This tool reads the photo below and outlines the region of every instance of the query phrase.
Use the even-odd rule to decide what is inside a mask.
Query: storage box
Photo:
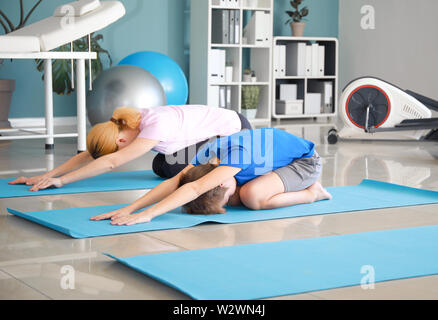
[[[295,84],[280,84],[280,93],[279,100],[286,101],[296,101],[297,99],[297,85]]]
[[[306,94],[305,113],[306,115],[310,115],[321,114],[321,98],[322,98],[320,93],[308,93]]]
[[[276,103],[276,113],[280,115],[299,115],[303,114],[303,100],[290,100],[292,101],[277,100]]]

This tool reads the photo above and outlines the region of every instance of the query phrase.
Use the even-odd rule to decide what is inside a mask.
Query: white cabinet
[[[300,118],[334,117],[337,115],[338,97],[338,40],[334,38],[296,37],[274,37],[273,41],[272,98],[272,117],[278,120]]]
[[[249,119],[253,125],[269,125],[271,120],[272,100],[272,51],[273,29],[273,0],[191,0],[190,77],[190,104],[202,104],[228,108],[242,113],[243,91],[250,87],[257,86],[259,90],[257,112],[254,119]],[[256,74],[251,80],[243,74],[247,68]]]

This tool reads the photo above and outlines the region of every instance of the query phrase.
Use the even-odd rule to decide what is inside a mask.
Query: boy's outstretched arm
[[[89,219],[97,221],[108,219],[116,219],[121,217],[126,216],[138,210],[151,205],[160,201],[173,192],[178,189],[179,181],[184,173],[194,166],[190,164],[185,168],[178,174],[172,178],[168,179],[164,181],[137,200],[131,204],[123,208],[108,213],[102,214]]]
[[[182,206],[189,202],[194,200],[204,193],[218,186],[230,178],[234,177],[241,169],[239,168],[224,166],[220,166],[215,169],[201,178],[193,182],[185,184],[156,204],[137,214],[127,215],[113,220],[111,223],[115,225],[131,225],[141,223],[150,222],[153,218]]]

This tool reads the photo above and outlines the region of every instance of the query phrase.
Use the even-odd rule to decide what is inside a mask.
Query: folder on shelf
[[[312,76],[312,46],[310,45],[306,45],[305,65],[305,76]]]
[[[222,10],[212,10],[212,43],[229,44],[229,36],[230,38],[229,31],[229,26],[230,10]]]
[[[232,105],[231,101],[232,93],[232,87],[230,86],[226,86],[226,107],[227,109],[231,109],[232,108],[231,104]]]
[[[280,77],[284,77],[286,74],[286,46],[281,45],[277,45],[275,46],[274,47],[273,53],[274,59],[274,76],[279,78]]]
[[[316,77],[319,75],[319,45],[316,43],[315,43],[311,45],[312,54],[311,69],[311,76]]]
[[[280,46],[278,45],[274,45],[273,50],[273,63],[274,77],[279,77],[280,75],[279,68],[280,70]]]
[[[229,13],[229,43],[231,44],[235,44],[235,10],[230,10]]]
[[[221,82],[225,82],[226,72],[226,50],[221,49],[219,55],[220,58],[219,63],[220,63],[219,68],[219,76],[221,80]]]
[[[244,29],[244,34],[247,38],[248,44],[259,45],[267,45],[271,42],[270,36],[270,32],[269,28],[270,24],[270,14],[263,11],[255,11],[250,20]]]
[[[219,86],[219,107],[224,108],[226,108],[226,86]]]
[[[306,95],[304,113],[307,115],[311,115],[320,114],[321,112],[321,93],[307,93]]]
[[[210,51],[209,64],[209,82],[212,84],[225,82],[225,73],[226,55],[226,51],[222,49],[213,49]]]
[[[318,59],[318,76],[324,76],[325,74],[325,47],[320,45],[319,44]]]
[[[321,98],[320,113],[333,113],[333,82],[331,81],[309,81],[308,86],[308,92],[311,93],[316,93],[321,94]]]
[[[234,10],[234,18],[235,24],[234,29],[235,33],[234,38],[234,42],[235,44],[239,44],[240,42],[240,10]]]
[[[334,111],[333,91],[333,82],[327,81],[329,82],[325,82],[324,93],[324,97],[323,104],[322,113],[333,113]]]
[[[281,77],[284,77],[286,74],[286,46],[284,45],[280,45],[279,48],[279,75],[277,76]]]
[[[207,105],[213,107],[218,107],[219,105],[219,86],[217,85],[212,85],[210,86],[209,86],[208,90]]]
[[[306,66],[307,48],[305,43],[300,42],[291,43],[286,45],[285,59],[286,75],[289,76],[306,76]],[[287,64],[286,62],[287,59]]]

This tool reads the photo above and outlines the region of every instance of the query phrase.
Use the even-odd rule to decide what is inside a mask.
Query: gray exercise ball
[[[113,67],[102,72],[93,82],[93,90],[88,92],[87,99],[87,113],[89,121],[93,126],[99,123],[105,122],[110,120],[115,109],[122,107],[132,107],[140,109],[156,106],[162,106],[166,105],[166,94],[159,81],[149,72],[140,67],[123,65]]]

